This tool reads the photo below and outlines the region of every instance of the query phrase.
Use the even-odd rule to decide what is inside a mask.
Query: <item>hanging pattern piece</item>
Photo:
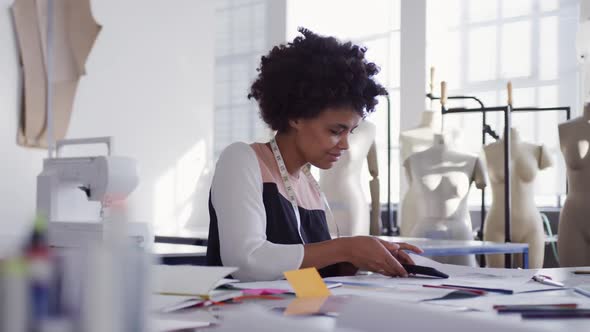
[[[12,6],[12,13],[20,52],[19,56],[23,81],[17,141],[19,145],[30,147],[47,148],[49,142],[65,138],[69,123],[77,87],[81,76],[85,74],[85,63],[101,28],[92,17],[90,0],[15,0]],[[50,108],[52,116],[53,132],[49,132],[47,112]]]

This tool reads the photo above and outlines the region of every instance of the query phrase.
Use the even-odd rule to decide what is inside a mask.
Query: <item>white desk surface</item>
[[[189,229],[183,228],[178,230],[155,230],[155,236],[162,237],[168,237],[183,238],[208,240],[208,229]]]
[[[182,244],[156,243],[154,243],[153,248],[153,253],[158,256],[163,258],[178,257],[202,257],[206,255],[207,247],[205,246],[188,245]]]

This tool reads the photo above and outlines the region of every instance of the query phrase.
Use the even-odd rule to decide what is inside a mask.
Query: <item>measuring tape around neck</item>
[[[295,191],[295,189],[291,183],[288,172],[278,146],[274,137],[270,141],[270,146],[278,166],[281,177],[290,202],[293,208],[297,221],[297,227],[299,235],[303,243],[305,243],[300,231],[301,225],[301,219],[297,202],[297,197]],[[315,188],[323,201],[326,213],[329,214],[331,221],[335,226],[337,234],[335,236],[340,237],[338,226],[334,219],[334,217],[328,203],[327,199],[321,190],[320,186],[311,173],[310,168],[311,164],[307,164],[302,167],[302,171],[309,181]]]

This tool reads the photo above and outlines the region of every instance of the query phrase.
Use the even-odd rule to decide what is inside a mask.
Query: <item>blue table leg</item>
[[[523,251],[523,267],[524,269],[528,269],[528,248],[525,248]]]

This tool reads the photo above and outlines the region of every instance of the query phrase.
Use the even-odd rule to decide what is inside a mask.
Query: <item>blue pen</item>
[[[562,319],[585,318],[590,318],[590,309],[555,309],[551,310],[532,312],[522,313],[521,316],[524,319]]]
[[[590,289],[589,287],[585,287],[579,286],[573,288],[576,293],[578,293],[587,297],[590,297]]]

